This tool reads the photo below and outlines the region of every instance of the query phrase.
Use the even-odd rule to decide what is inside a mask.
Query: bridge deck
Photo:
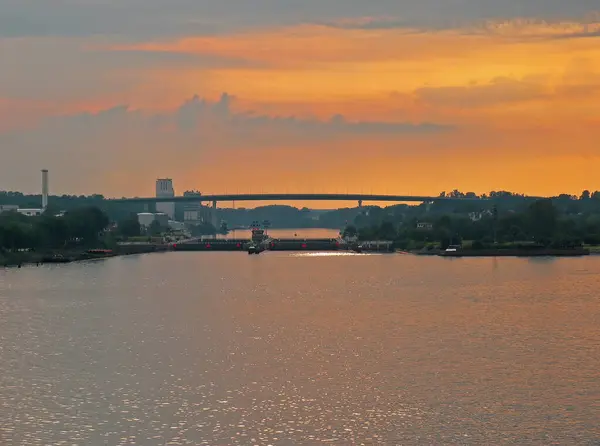
[[[187,196],[165,197],[141,197],[110,199],[106,201],[121,203],[148,203],[171,202],[211,202],[234,201],[361,201],[384,202],[423,202],[456,201],[487,201],[487,199],[477,198],[464,198],[424,196],[398,195],[362,194],[218,194],[214,195]]]

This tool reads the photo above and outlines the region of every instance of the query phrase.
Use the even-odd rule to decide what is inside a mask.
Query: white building
[[[484,210],[486,211],[477,212],[473,212],[469,213],[469,218],[474,222],[479,221],[483,218],[485,217],[489,217],[493,215],[492,211],[488,210]]]
[[[152,213],[138,213],[137,215],[140,226],[145,227],[149,227],[154,220],[154,214]]]
[[[175,195],[172,179],[164,178],[166,179],[156,179],[156,198],[172,197],[176,196]],[[162,202],[156,204],[156,209],[157,213],[162,213],[167,214],[170,219],[173,220],[175,219],[175,202]]]
[[[41,209],[24,209],[21,208],[17,209],[18,214],[19,213],[26,216],[41,216],[45,210]]]
[[[16,212],[22,215],[30,217],[41,216],[45,211],[45,209],[37,208],[19,208],[18,205],[0,205],[0,213],[5,212]],[[66,213],[65,211],[61,211],[53,215],[56,217],[63,217]]]

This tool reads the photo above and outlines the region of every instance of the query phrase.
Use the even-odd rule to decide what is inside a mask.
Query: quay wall
[[[174,244],[171,248],[175,251],[245,251],[250,243],[250,240],[206,240],[198,243],[188,243]]]
[[[146,253],[157,252],[164,252],[170,250],[171,246],[168,244],[137,243],[136,243],[129,244],[119,244],[114,251],[116,255],[129,255]]]

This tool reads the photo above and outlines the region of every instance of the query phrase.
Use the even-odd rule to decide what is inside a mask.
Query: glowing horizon
[[[435,196],[454,189],[481,194],[500,189],[540,197],[600,189],[600,156],[596,136],[600,120],[600,19],[590,11],[577,18],[554,11],[555,18],[499,19],[492,16],[455,26],[427,25],[414,20],[399,20],[393,15],[349,16],[342,5],[319,22],[271,16],[249,26],[230,23],[218,32],[141,33],[129,36],[120,33],[0,36],[4,59],[12,62],[0,76],[0,145],[5,161],[0,168],[0,189],[37,192],[39,166],[50,168],[52,193],[102,194],[108,197],[151,196],[156,177],[170,176],[178,191],[197,189],[204,193],[245,192],[333,193],[362,192]],[[183,11],[173,7],[173,20],[183,20]]]

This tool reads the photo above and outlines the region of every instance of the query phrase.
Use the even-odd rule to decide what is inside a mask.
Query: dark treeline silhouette
[[[583,244],[600,245],[600,203],[593,203],[591,198],[583,200],[544,199],[515,202],[513,206],[491,204],[491,208],[480,209],[476,211],[456,208],[447,209],[447,204],[432,205],[428,211],[424,205],[400,210],[396,207],[383,209],[368,209],[357,216],[347,229],[350,234],[355,233],[363,240],[395,240],[398,247],[409,249],[418,249],[435,244],[442,248],[452,244],[460,244],[464,241],[471,241],[473,248],[483,248],[502,245],[514,247],[516,245],[561,248],[572,248]]]
[[[196,225],[191,226],[191,236],[198,237],[217,234],[218,232],[217,228],[208,222],[203,222]]]
[[[34,217],[24,216],[16,212],[6,212],[0,213],[0,248],[3,252],[23,250],[37,250],[68,249],[76,246],[91,247],[97,245],[100,237],[109,224],[109,217],[97,207],[89,206],[71,210],[60,216],[47,212],[40,216]]]
[[[564,194],[545,200],[504,191],[495,191],[479,196],[473,193],[455,190],[438,194],[443,197],[486,198],[481,201],[437,201],[433,203],[413,205],[401,204],[384,207],[369,206],[339,209],[330,211],[314,211],[282,205],[266,206],[249,209],[219,209],[219,216],[229,227],[248,226],[251,222],[269,220],[272,228],[306,228],[315,227],[339,229],[348,226],[354,227],[361,239],[394,239],[402,247],[423,246],[432,243],[444,245],[459,240],[474,240],[476,246],[498,243],[534,242],[543,244],[568,245],[581,243],[600,244],[600,192],[584,191],[577,196]],[[147,207],[142,204],[112,203],[100,195],[82,196],[50,196],[48,212],[39,219],[14,215],[2,217],[2,246],[20,245],[17,241],[29,238],[42,244],[55,245],[80,236],[65,229],[77,227],[71,220],[85,210],[96,209],[111,221],[118,222],[119,232],[124,236],[135,236],[141,233],[135,213],[154,210],[154,206]],[[39,208],[41,196],[0,191],[0,204],[15,204],[22,208]],[[207,223],[196,231],[197,235],[213,234],[217,229]],[[63,221],[51,216],[59,211],[67,211]],[[177,203],[177,212],[181,219],[184,204]],[[45,233],[56,233],[44,239]]]
[[[57,213],[63,211],[68,211],[85,207],[95,207],[101,210],[109,217],[111,221],[118,221],[129,217],[133,213],[143,212],[147,210],[143,204],[135,203],[114,203],[107,201],[102,195],[94,194],[88,196],[82,195],[78,196],[74,195],[53,195],[49,197],[49,205],[47,209],[49,213]],[[6,192],[0,191],[0,205],[16,205],[22,208],[36,209],[41,207],[42,200],[41,195],[28,195],[17,192]]]

